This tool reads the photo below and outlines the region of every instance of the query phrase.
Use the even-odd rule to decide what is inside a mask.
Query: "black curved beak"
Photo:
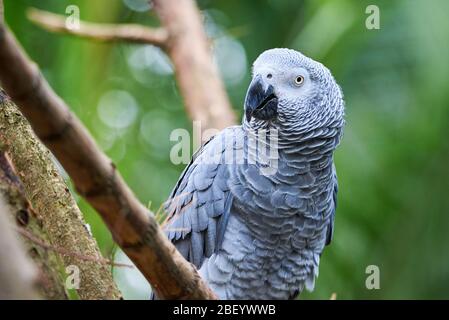
[[[266,84],[260,75],[257,75],[252,81],[248,89],[245,100],[245,111],[246,119],[249,123],[252,117],[262,120],[269,120],[274,118],[277,114],[278,103],[278,99],[274,92],[274,88],[270,85]]]

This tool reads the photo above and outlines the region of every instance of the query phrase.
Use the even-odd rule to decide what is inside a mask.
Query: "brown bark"
[[[41,75],[36,65],[29,60],[13,36],[4,26],[0,26],[0,79],[5,89],[31,124],[36,134],[54,154],[72,178],[77,190],[99,213],[109,228],[115,240],[132,260],[152,285],[158,296],[163,299],[200,299],[215,298],[214,294],[199,276],[194,267],[183,258],[161,230],[153,214],[140,204],[115,168],[114,164],[101,152],[84,126],[69,110],[68,106],[56,94]]]
[[[208,40],[202,25],[202,19],[194,1],[190,0],[153,0],[154,7],[168,33],[169,37],[166,50],[174,65],[179,86],[184,98],[187,111],[192,119],[201,121],[202,128],[222,129],[235,124],[236,119],[219,76],[218,70],[212,59]]]
[[[64,248],[69,252],[74,252],[75,254],[59,254],[63,262],[63,273],[66,266],[75,266],[79,268],[80,274],[80,285],[76,292],[81,299],[119,299],[121,295],[113,281],[111,272],[106,264],[100,263],[103,259],[95,241],[87,229],[83,217],[63,179],[57,170],[47,149],[38,141],[31,128],[19,111],[5,96],[0,93],[2,100],[0,111],[0,142],[8,152],[12,163],[23,185],[26,197],[30,202],[42,224],[51,245],[56,248]],[[91,261],[79,258],[79,255],[91,257]],[[9,83],[0,77],[4,83]]]

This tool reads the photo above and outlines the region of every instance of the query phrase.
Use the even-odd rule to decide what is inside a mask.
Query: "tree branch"
[[[200,121],[202,129],[214,128],[220,130],[236,123],[236,117],[227,96],[217,68],[212,59],[209,43],[203,28],[201,16],[193,0],[153,0],[154,7],[160,18],[163,28],[151,29],[144,26],[104,24],[81,22],[79,29],[69,29],[65,23],[66,17],[35,9],[30,9],[28,16],[30,20],[48,31],[68,34],[93,40],[106,41],[122,41],[146,43],[158,46],[165,51],[173,63],[178,84],[185,103],[186,111],[192,120]]]
[[[70,112],[68,106],[56,94],[41,75],[36,65],[31,62],[10,32],[0,25],[0,79],[5,89],[31,124],[38,137],[46,144],[70,175],[78,192],[99,212],[117,242],[149,281],[160,299],[210,299],[216,297],[200,277],[193,266],[185,260],[161,230],[153,215],[138,201],[115,168],[114,164],[99,150],[90,134],[77,118]]]
[[[4,146],[0,146],[0,196],[2,194],[12,219],[14,219],[21,230],[25,231],[32,235],[47,239],[49,239],[44,229],[42,220],[39,218],[24,194],[24,188],[6,152],[2,150]],[[39,270],[39,287],[41,295],[47,299],[51,299],[64,300],[68,298],[65,288],[64,283],[65,276],[64,271],[64,265],[61,258],[57,255],[42,249],[41,247],[35,245],[26,238],[21,237],[35,265]],[[3,108],[1,102],[0,107]]]
[[[66,23],[66,17],[30,7],[27,13],[29,20],[48,31],[77,36],[97,41],[106,42],[113,42],[124,41],[134,43],[150,44],[161,47],[164,47],[168,37],[166,30],[162,28],[150,28],[135,24],[124,24],[120,25],[114,24],[100,24],[85,22],[80,23],[79,28],[69,28]]]
[[[90,256],[94,260],[103,259],[96,242],[88,231],[80,210],[52,161],[49,152],[37,139],[28,123],[13,104],[0,92],[1,101],[0,108],[0,142],[7,150],[15,170],[23,185],[26,196],[42,223],[51,245],[55,247],[64,248],[68,251],[73,251],[85,256]],[[63,270],[68,266],[73,265],[79,268],[81,281],[79,287],[76,291],[81,299],[120,299],[121,295],[113,281],[112,274],[107,265],[92,261],[87,261],[72,255],[59,254],[63,264]]]
[[[212,128],[220,130],[236,123],[236,118],[229,101],[216,66],[213,62],[211,52],[203,26],[201,17],[198,8],[193,0],[153,0],[154,8],[158,14],[162,24],[169,34],[166,52],[173,62],[179,87],[183,95],[187,111],[193,120],[200,120],[203,128]]]

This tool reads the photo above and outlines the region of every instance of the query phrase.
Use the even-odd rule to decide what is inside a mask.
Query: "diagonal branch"
[[[193,266],[185,260],[163,233],[154,217],[136,198],[117,171],[115,166],[97,146],[89,133],[76,116],[71,113],[68,107],[43,78],[37,66],[30,61],[11,33],[4,25],[0,25],[0,80],[5,89],[31,124],[36,134],[55,155],[72,179],[77,190],[99,213],[110,230],[115,240],[136,265],[152,285],[158,297],[165,299],[210,299],[216,297],[200,277]]]
[[[55,14],[34,8],[30,8],[27,13],[28,18],[37,25],[48,31],[77,36],[97,41],[106,42],[113,42],[124,41],[134,43],[150,44],[163,47],[167,41],[168,35],[165,29],[161,28],[152,28],[134,24],[124,24],[120,25],[114,24],[100,24],[85,22],[80,23],[79,28],[71,28],[67,26],[65,17],[60,15]]]

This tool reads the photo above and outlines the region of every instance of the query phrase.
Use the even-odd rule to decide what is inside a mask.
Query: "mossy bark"
[[[16,174],[7,154],[0,146],[0,195],[4,201],[4,205],[11,216],[10,219],[16,223],[16,228],[46,242],[49,242],[47,235],[43,228],[42,220],[37,216],[31,205],[24,195],[24,188]],[[44,248],[33,242],[26,237],[22,237],[25,248],[29,254],[39,271],[37,283],[41,296],[47,299],[60,300],[68,298],[64,284],[64,266],[59,256],[52,251]]]
[[[105,264],[96,242],[88,230],[81,213],[66,184],[57,169],[50,153],[36,137],[28,123],[14,104],[8,99],[4,93],[0,91],[0,143],[8,154],[16,172],[23,185],[24,193],[31,205],[47,236],[40,239],[47,239],[52,247],[63,249],[74,254],[67,254],[55,253],[60,257],[64,267],[73,266],[78,267],[80,278],[79,288],[75,291],[81,299],[120,299],[121,295],[113,281],[110,267]],[[79,257],[87,257],[90,259],[83,259]]]

